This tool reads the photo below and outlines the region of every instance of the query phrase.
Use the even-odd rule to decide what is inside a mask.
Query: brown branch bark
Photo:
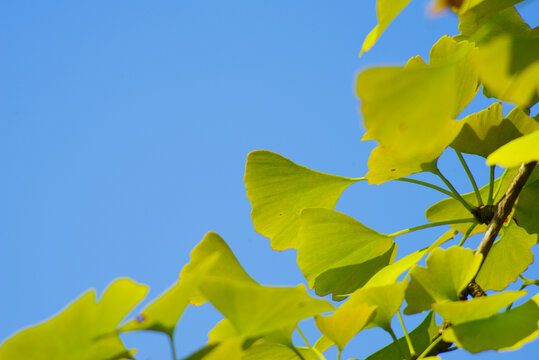
[[[503,197],[498,203],[496,207],[496,211],[479,246],[474,253],[483,255],[481,266],[482,265],[492,246],[504,223],[511,212],[516,201],[526,182],[536,166],[537,162],[531,162],[526,164],[522,164],[517,174],[511,183]],[[468,293],[473,297],[487,296],[481,287],[473,280],[462,293],[465,297]],[[441,340],[426,356],[434,356],[447,350],[453,344]],[[444,321],[439,332],[432,340],[436,340],[441,334],[443,330],[451,325]]]

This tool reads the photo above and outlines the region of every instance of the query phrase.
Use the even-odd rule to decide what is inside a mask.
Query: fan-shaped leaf
[[[531,247],[537,243],[537,235],[530,235],[522,228],[512,222],[503,228],[500,238],[494,243],[487,256],[475,280],[480,285],[483,290],[488,290],[503,291],[511,282],[518,280],[518,275],[525,271],[533,261],[533,255]]]
[[[464,124],[460,132],[451,145],[456,150],[465,153],[478,155],[486,158],[494,151],[506,143],[523,135],[539,130],[539,123],[533,118],[528,116],[518,107],[512,110],[504,120],[503,116],[501,103],[495,103],[479,113],[472,114],[463,119]]]
[[[143,299],[147,291],[147,287],[127,279],[117,279],[104,292],[99,302],[95,300],[96,293],[92,290],[87,292],[56,316],[39,325],[31,327],[18,333],[4,342],[0,349],[0,360],[29,359],[48,359],[63,360],[78,359],[97,360],[132,359],[133,352],[129,352],[124,346],[117,333],[116,328],[120,322],[135,305]]]
[[[357,265],[366,263],[373,268],[359,269],[370,276],[390,262],[386,262],[390,256],[385,256],[385,261],[381,262],[374,260],[386,254],[393,252],[394,243],[391,236],[379,233],[365,226],[356,220],[337,211],[326,209],[313,208],[303,210],[300,217],[300,227],[297,240],[298,250],[297,262],[301,270],[308,281],[310,287],[315,286],[315,280],[321,275],[331,270],[343,269],[347,271],[353,266],[353,270],[358,270]],[[332,278],[326,281],[333,280],[336,286],[341,286],[339,277],[343,273],[332,271]],[[361,277],[363,275],[357,272],[348,275]]]
[[[311,298],[302,286],[295,288],[266,287],[248,282],[235,281],[222,278],[211,278],[204,281],[201,286],[201,290],[204,295],[235,327],[239,334],[251,337],[260,336],[295,324],[302,319],[333,310],[333,306],[323,300]]]
[[[282,360],[319,360],[312,350],[304,348],[291,348],[281,344],[261,344],[259,345],[255,345],[246,350],[241,360],[273,360],[277,359]],[[301,354],[301,357],[297,354]]]
[[[514,218],[517,219],[519,225],[531,234],[539,234],[539,180],[533,181],[529,181],[523,189],[515,206]],[[539,174],[539,171],[535,170],[534,174]]]
[[[336,344],[340,351],[342,351],[346,344],[373,320],[376,313],[377,306],[365,303],[355,304],[352,306],[346,305],[349,303],[344,303],[341,307],[335,310],[334,314],[326,317],[322,316],[317,316],[315,319],[316,325],[322,334],[333,341]]]
[[[461,292],[475,276],[482,260],[482,255],[479,254],[475,255],[470,249],[466,249],[459,247],[452,247],[445,250],[438,248],[432,251],[426,261],[427,267],[414,266],[410,273],[411,280],[406,291],[406,299],[408,306],[404,309],[404,313],[409,314],[418,313],[430,309],[432,304],[436,302],[459,300],[459,295]]]
[[[539,161],[539,130],[535,131],[535,132],[525,135],[510,142],[501,147],[491,154],[487,159],[487,163],[490,165],[494,165],[494,164],[509,168],[518,166],[522,163],[526,163],[534,161]],[[539,60],[538,63],[538,70],[537,77],[539,80]]]
[[[252,219],[256,231],[271,239],[272,248],[276,250],[282,250],[296,247],[296,237],[299,225],[299,213],[305,208],[324,208],[333,209],[343,191],[350,185],[360,180],[330,175],[315,171],[299,165],[277,154],[267,151],[253,151],[248,156],[245,177],[247,196],[252,206]]]
[[[445,329],[442,336],[445,341],[452,342],[465,349],[473,353],[489,350],[515,349],[532,340],[539,335],[539,307],[537,303],[539,299],[536,295],[534,299],[530,300],[524,304],[505,312],[495,314],[489,318],[476,320],[455,325]]]

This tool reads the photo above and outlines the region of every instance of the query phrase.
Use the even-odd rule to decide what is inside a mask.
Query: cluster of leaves
[[[368,160],[369,172],[362,178],[341,177],[311,170],[270,151],[254,151],[248,155],[245,178],[255,229],[270,240],[274,250],[297,249],[297,264],[315,293],[341,302],[338,308],[325,300],[311,297],[302,285],[294,288],[262,286],[245,272],[222,237],[210,231],[192,252],[190,261],[182,270],[178,281],[151,303],[136,318],[120,326],[120,322],[145,295],[148,287],[125,278],[114,281],[96,303],[94,290],[87,292],[54,318],[14,335],[0,346],[0,359],[134,359],[134,350],[126,350],[119,337],[120,332],[147,330],[162,332],[172,340],[177,322],[188,305],[209,302],[225,317],[209,333],[208,344],[186,359],[241,359],[252,360],[279,359],[324,359],[324,351],[335,345],[340,352],[360,331],[375,327],[385,329],[394,341],[367,359],[426,359],[460,347],[470,352],[516,349],[539,336],[539,295],[526,299],[525,287],[539,284],[538,280],[525,279],[521,275],[533,261],[532,247],[539,241],[539,170],[533,170],[539,158],[539,116],[530,117],[530,108],[539,100],[539,28],[531,29],[513,7],[519,0],[465,0],[436,3],[440,7],[452,5],[460,20],[458,37],[443,37],[432,47],[428,63],[418,56],[410,59],[404,66],[370,68],[359,75],[356,86],[367,131],[362,139],[378,141]],[[449,197],[426,209],[427,224],[384,235],[333,209],[342,193],[351,184],[365,180],[374,185],[393,180],[418,184],[442,192]],[[455,151],[471,181],[475,192],[460,195],[437,167],[437,159],[449,147]],[[408,233],[443,224],[451,227],[428,247],[399,258],[395,238]],[[368,50],[409,0],[378,0],[378,24],[367,37],[361,52]],[[297,347],[291,339],[299,321],[313,317],[322,335],[313,346]],[[484,95],[517,105],[504,117],[501,103],[494,103],[484,110],[457,120],[460,114],[482,87]],[[490,182],[479,189],[461,153],[483,156],[490,167]],[[427,312],[423,322],[408,334],[400,308],[405,315]],[[404,176],[426,171],[440,178],[447,188]],[[474,251],[463,246],[470,235],[484,233],[481,245]],[[406,336],[398,340],[391,326],[395,314],[400,319]],[[520,291],[503,291],[516,280],[522,282]],[[507,168],[499,178],[495,179],[496,166]],[[459,245],[446,246],[461,233]],[[417,264],[426,257],[426,268]],[[435,322],[437,313],[443,322]]]

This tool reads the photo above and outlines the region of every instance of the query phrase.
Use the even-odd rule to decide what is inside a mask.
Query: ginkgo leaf
[[[217,310],[223,314],[235,327],[240,335],[252,337],[259,336],[290,326],[295,325],[302,319],[333,310],[333,306],[324,300],[311,298],[302,286],[295,288],[267,287],[252,283],[230,280],[223,278],[211,278],[204,281],[201,286],[201,291]]]
[[[471,114],[463,119],[464,124],[460,132],[451,145],[455,150],[465,153],[478,155],[487,158],[490,154],[503,145],[523,135],[539,130],[539,123],[534,118],[530,117],[521,109],[517,107],[511,111],[505,119],[503,117],[501,103],[495,103],[479,113]]]
[[[373,320],[378,306],[365,303],[360,303],[353,306],[348,306],[346,302],[344,305],[339,308],[330,316],[317,316],[315,319],[316,325],[320,332],[335,343],[341,352],[346,345],[346,344]]]
[[[305,208],[324,208],[333,209],[343,191],[350,185],[361,179],[356,179],[336,176],[315,171],[297,164],[280,155],[267,151],[253,151],[248,156],[246,167],[245,180],[248,198],[252,206],[252,218],[255,230],[264,236],[271,238],[271,245],[274,250],[282,250],[296,247],[296,237],[299,225],[299,213]]]
[[[197,246],[191,251],[189,264],[185,265],[180,274],[180,280],[186,278],[196,278],[200,272],[199,267],[206,262],[208,258],[214,254],[218,254],[218,259],[207,273],[207,276],[218,277],[222,277],[239,281],[244,281],[252,283],[257,283],[246,272],[238,261],[229,247],[223,239],[216,232],[208,232]],[[207,301],[199,291],[190,294],[190,302],[196,305],[200,305]]]
[[[526,294],[526,291],[511,291],[492,295],[474,298],[466,301],[442,302],[433,304],[433,310],[434,310],[453,325],[482,319],[490,317],[495,314]]]
[[[376,327],[374,326],[380,327],[389,332],[391,332],[391,320],[402,304],[407,284],[403,282],[397,282],[392,284],[383,286],[367,288],[362,288],[355,291],[350,297],[341,307],[344,309],[357,307],[360,304],[366,304],[374,306],[377,306],[376,314],[375,316],[366,327],[367,328]]]
[[[426,260],[427,267],[414,266],[410,272],[410,282],[406,290],[406,301],[408,305],[404,310],[404,314],[414,314],[430,309],[433,303],[445,301],[454,301],[459,300],[459,295],[474,277],[481,263],[482,258],[482,254],[474,254],[472,250],[455,246],[444,250],[440,248],[433,250]]]
[[[426,218],[431,222],[449,221],[452,220],[470,217],[470,211],[465,208],[461,203],[453,198],[447,198],[434,204],[427,209],[425,213]],[[501,199],[517,173],[519,169],[508,169],[506,174],[501,178],[496,179],[494,185],[494,189],[499,188],[499,190],[494,198],[494,203],[497,203]],[[462,198],[468,203],[475,207],[479,206],[474,192],[470,192],[462,195]],[[472,223],[462,223],[458,224],[450,224],[451,227],[463,233],[465,233]],[[479,191],[484,202],[486,202],[489,191],[489,184],[479,189]],[[471,234],[481,233],[486,231],[488,225],[478,224]]]
[[[321,275],[329,271],[343,268],[348,269],[352,266],[356,266],[377,258],[391,251],[395,245],[391,236],[379,233],[365,226],[356,220],[335,210],[316,208],[302,210],[300,218],[300,226],[297,239],[298,251],[297,263],[312,289],[315,284],[315,280]],[[359,269],[371,275],[389,263],[387,262],[381,264],[377,261],[371,262],[372,269]],[[340,272],[333,272],[333,279],[338,286]],[[348,276],[361,277],[361,273],[349,274]]]
[[[485,291],[489,290],[502,291],[512,282],[516,281],[519,275],[527,269],[534,259],[531,247],[537,243],[537,235],[530,235],[522,228],[518,226],[512,221],[506,226],[502,230],[500,238],[494,243],[487,256],[475,280],[481,287]]]
[[[491,154],[487,159],[487,164],[494,165],[494,164],[509,168],[518,166],[522,163],[526,163],[534,161],[539,161],[539,130],[518,138],[504,145]],[[539,70],[536,77],[539,79]],[[538,71],[539,69],[539,61],[538,63]]]
[[[377,15],[378,23],[371,31],[366,37],[364,41],[361,49],[360,56],[364,52],[369,50],[376,42],[380,36],[387,27],[400,12],[409,4],[411,0],[377,0]]]
[[[539,180],[533,181],[529,178],[528,182],[521,192],[518,202],[514,207],[515,211],[513,215],[515,219],[517,219],[519,225],[531,234],[539,234],[539,223],[538,219],[539,209]],[[539,174],[539,171],[535,170],[534,174]]]
[[[277,359],[282,360],[318,360],[318,358],[312,350],[304,348],[291,348],[281,344],[262,344],[252,346],[246,351],[241,359],[244,360],[273,360]]]
[[[477,77],[471,66],[475,51],[474,45],[466,42],[458,43],[445,35],[431,49],[430,65],[422,66],[414,62],[404,67],[383,67],[367,69],[360,74],[357,80],[357,93],[362,103],[361,108],[367,130],[362,140],[376,140],[380,145],[372,151],[368,162],[369,170],[366,176],[370,183],[377,184],[417,172],[434,170],[437,158],[459,133],[462,123],[454,120],[462,109],[471,101],[478,89]],[[417,104],[417,99],[422,99],[421,104]]]
[[[444,330],[442,334],[444,341],[455,343],[459,347],[463,348],[470,352],[475,353],[487,350],[515,349],[532,340],[539,335],[539,307],[537,303],[539,299],[537,295],[534,298],[519,306],[503,313],[497,313],[488,318],[476,320],[455,325]]]
[[[433,312],[429,312],[425,318],[417,328],[410,332],[409,337],[416,352],[420,352],[427,348],[438,331],[438,327],[435,321],[435,317]],[[398,346],[393,342],[385,347],[370,355],[364,360],[402,360],[401,350],[408,359],[411,356],[408,348],[406,339],[404,336],[398,339]]]
[[[124,346],[116,331],[118,324],[147,293],[147,286],[136,283],[129,279],[118,279],[108,286],[98,303],[96,297],[95,291],[91,290],[87,292],[57,315],[41,324],[25,329],[5,341],[0,348],[0,360],[29,359],[46,359],[63,360],[78,359],[97,360],[132,359],[133,352],[129,352]]]
[[[144,309],[137,318],[124,325],[118,330],[122,332],[142,330],[150,330],[162,332],[172,337],[177,323],[188,305],[190,300],[198,291],[198,287],[205,277],[216,264],[217,260],[221,258],[221,253],[216,252],[209,254],[208,258],[201,260],[197,267],[190,273],[186,274],[179,280]]]
[[[335,344],[331,339],[324,335],[322,335],[316,342],[313,347],[314,348],[321,353],[323,353],[326,351]]]
[[[534,104],[539,98],[539,37],[533,37],[530,32],[529,36],[505,35],[499,36],[479,47],[476,63],[480,79],[492,95],[501,100],[512,102],[523,107],[528,107]]]

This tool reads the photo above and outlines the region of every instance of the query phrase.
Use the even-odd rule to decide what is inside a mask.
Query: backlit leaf
[[[348,303],[344,303],[341,307],[336,310],[331,316],[317,316],[315,319],[316,325],[322,334],[333,341],[336,344],[340,351],[342,351],[346,344],[364,328],[373,320],[376,313],[377,307],[376,305],[370,305],[366,303],[360,303],[353,306],[348,305]]]
[[[260,336],[286,327],[296,325],[300,320],[326,312],[331,311],[335,308],[324,300],[311,298],[306,292],[304,287],[300,286],[295,288],[267,287],[252,283],[230,280],[223,278],[212,278],[204,281],[201,286],[201,290],[204,295],[235,327],[239,334],[251,337]]]
[[[363,43],[361,50],[360,56],[364,52],[369,50],[376,42],[382,33],[396,16],[406,7],[411,0],[377,0],[377,15],[378,23],[372,31],[368,34]]]
[[[534,161],[539,161],[539,131],[534,132],[523,136],[512,141],[501,147],[490,155],[487,159],[487,163],[490,165],[494,165],[494,164],[509,168],[518,166],[522,163],[526,163]],[[539,79],[539,70],[536,77]],[[539,68],[539,61],[538,63],[538,70]]]
[[[479,254],[475,255],[472,250],[454,246],[444,250],[440,248],[434,249],[426,260],[427,267],[414,266],[410,273],[410,282],[406,290],[406,300],[408,305],[404,310],[404,314],[415,314],[430,309],[433,303],[445,301],[454,301],[459,300],[459,295],[461,292],[475,276],[481,263],[482,255]]]
[[[471,101],[478,89],[477,77],[471,66],[474,53],[474,45],[466,42],[458,43],[445,35],[432,47],[429,65],[423,66],[413,62],[404,67],[383,67],[367,69],[360,74],[357,80],[357,93],[362,103],[361,108],[367,130],[362,140],[376,140],[380,145],[372,151],[368,162],[369,170],[366,176],[370,183],[377,184],[421,171],[433,171],[438,157],[459,133],[462,123],[454,120],[465,106]],[[421,99],[421,104],[417,104],[417,99]]]
[[[305,208],[324,208],[333,209],[343,191],[350,185],[359,180],[326,174],[312,170],[297,164],[277,154],[267,151],[253,151],[248,156],[245,177],[247,196],[252,206],[252,219],[256,231],[271,239],[272,248],[276,250],[282,250],[290,248],[296,248],[296,237],[299,225],[299,213]]]
[[[483,290],[488,290],[503,291],[511,282],[518,280],[518,275],[525,271],[534,259],[531,247],[537,243],[537,235],[530,235],[522,228],[518,226],[512,221],[506,226],[502,230],[500,238],[494,243],[487,256],[475,280],[480,285]]]
[[[463,119],[464,124],[460,132],[451,145],[456,150],[465,153],[478,155],[486,158],[490,154],[503,145],[523,135],[539,130],[539,123],[533,118],[527,115],[518,107],[512,110],[504,120],[503,116],[501,103],[495,103],[479,113],[471,114]]]
[[[433,309],[445,319],[454,325],[486,318],[488,318],[495,314],[526,294],[526,291],[513,291],[475,298],[465,301],[443,302],[433,304]]]
[[[527,184],[523,189],[515,206],[515,211],[513,216],[517,219],[519,225],[531,234],[539,234],[539,223],[538,219],[539,215],[539,180],[533,181],[529,179]],[[534,174],[538,174],[539,171],[535,170]]]
[[[147,286],[136,283],[129,279],[117,279],[104,292],[99,302],[96,302],[96,295],[94,290],[88,291],[57,315],[41,324],[25,329],[5,341],[0,348],[0,360],[29,359],[39,359],[62,360],[80,359],[95,360],[132,359],[132,353],[125,348],[116,331],[118,324],[147,293]]]
[[[399,282],[388,285],[368,288],[362,288],[355,291],[350,297],[341,307],[352,308],[359,306],[359,304],[366,304],[374,306],[377,306],[376,315],[366,327],[367,328],[378,326],[389,332],[391,328],[391,320],[402,304],[407,284],[403,282]]]
[[[409,333],[410,339],[416,352],[420,352],[427,348],[431,341],[438,331],[438,327],[435,321],[435,317],[433,312],[429,312],[425,318],[418,327]],[[403,360],[400,351],[404,351],[406,356],[410,356],[409,350],[404,336],[398,339],[399,349],[397,345],[393,342],[369,356],[364,360]]]
[[[533,340],[539,333],[539,308],[537,304],[539,297],[535,295],[534,299],[530,300],[524,304],[505,312],[497,314],[485,319],[481,319],[463,323],[452,326],[444,330],[442,336],[445,341],[452,342],[461,347],[473,353],[489,350],[515,349],[521,346],[526,342]]]
[[[313,208],[303,210],[300,217],[300,226],[297,239],[298,251],[297,263],[309,283],[309,287],[313,287],[318,276],[332,270],[341,269],[362,264],[379,257],[391,251],[395,245],[390,236],[379,233],[365,226],[356,220],[335,210]],[[373,274],[387,264],[375,261],[368,264],[372,264],[372,269],[362,269],[364,273]],[[334,276],[332,280],[338,283],[343,273],[333,272]],[[362,277],[359,273],[349,275]]]
[[[311,349],[295,347],[295,351],[291,348],[281,344],[269,344],[265,344],[255,345],[246,350],[241,360],[273,360],[277,359],[282,360],[318,360],[318,358]],[[297,354],[300,353],[301,357]]]

